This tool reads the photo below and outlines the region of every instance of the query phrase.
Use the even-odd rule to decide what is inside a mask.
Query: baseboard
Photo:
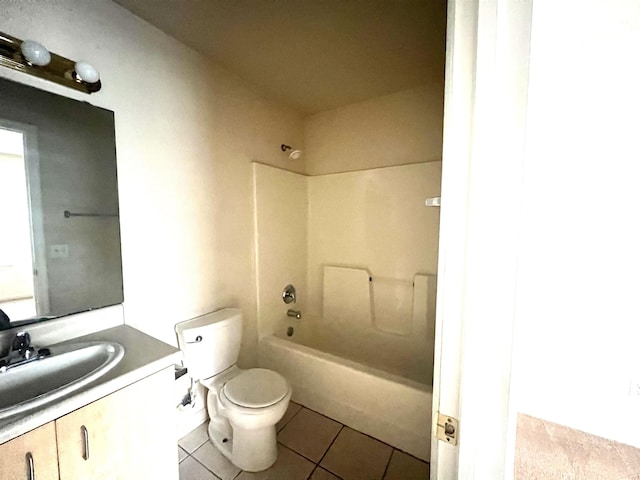
[[[199,408],[201,409],[177,410],[177,433],[178,439],[182,438],[202,424],[208,421],[208,416],[206,408]]]

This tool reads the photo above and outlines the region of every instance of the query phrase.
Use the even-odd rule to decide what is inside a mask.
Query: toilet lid
[[[265,369],[256,368],[247,370],[224,384],[223,391],[228,400],[235,404],[243,407],[256,408],[266,407],[275,404],[286,396],[289,388],[286,380],[279,373]]]

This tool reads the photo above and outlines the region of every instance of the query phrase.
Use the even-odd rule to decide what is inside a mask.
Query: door
[[[517,411],[633,446],[639,447],[637,393],[638,363],[637,292],[640,288],[637,216],[637,117],[640,106],[640,68],[635,60],[640,46],[640,3],[632,0],[606,0],[540,2],[504,0],[454,0],[449,3],[439,283],[433,409],[459,419],[458,447],[433,441],[432,479],[513,479]],[[610,421],[612,412],[624,421]]]
[[[521,180],[524,161],[524,144],[532,1],[494,0],[451,0],[448,8],[442,190],[435,356],[432,436],[437,432],[437,412],[459,419],[457,447],[432,438],[431,480],[486,478],[496,479],[508,477],[513,468],[514,423],[509,409],[512,341],[513,334]]]
[[[20,436],[0,446],[0,457],[1,461],[0,480],[58,480],[58,469],[55,430],[54,422],[51,422]]]

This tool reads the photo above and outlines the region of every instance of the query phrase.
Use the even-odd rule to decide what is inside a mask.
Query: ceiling
[[[310,114],[433,82],[444,83],[446,0],[114,0],[119,4],[176,39],[200,52],[256,86],[267,95],[305,114]]]

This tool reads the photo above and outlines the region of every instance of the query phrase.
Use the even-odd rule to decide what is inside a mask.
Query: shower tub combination
[[[282,373],[292,384],[293,400],[421,459],[428,460],[430,455],[432,387],[436,282],[439,211],[424,207],[424,197],[440,194],[441,162],[425,163],[307,176],[254,162],[254,229],[256,246],[257,314],[260,365]],[[298,302],[284,305],[281,290],[287,283],[299,288]],[[287,309],[301,310],[302,319],[286,316]]]
[[[344,315],[325,304],[323,318],[305,314],[301,320],[289,319],[276,322],[276,334],[262,337],[260,341],[260,365],[281,372],[293,386],[293,400],[428,462],[430,453],[433,355],[433,330],[435,315],[435,275],[416,275],[413,284],[413,308],[406,325],[393,330],[390,325],[377,325],[370,315],[352,314]],[[359,272],[348,272],[344,278],[351,285],[357,285],[354,276]],[[329,273],[325,270],[325,277],[331,278]]]

